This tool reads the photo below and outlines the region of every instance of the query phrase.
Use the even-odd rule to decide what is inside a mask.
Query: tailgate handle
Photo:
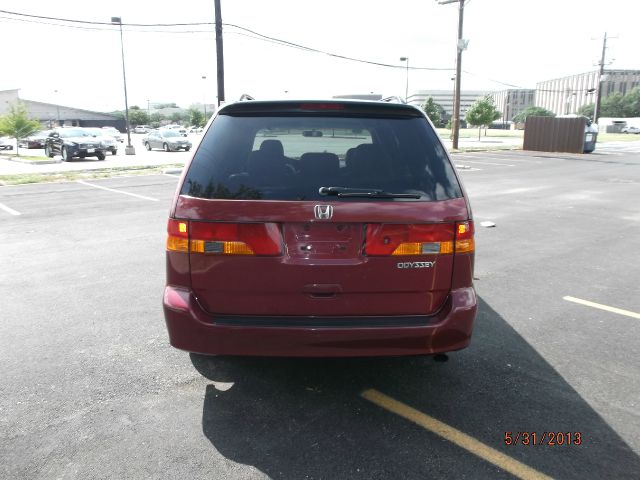
[[[313,296],[326,297],[330,297],[342,292],[342,287],[338,284],[308,284],[303,287],[303,292],[309,294]]]

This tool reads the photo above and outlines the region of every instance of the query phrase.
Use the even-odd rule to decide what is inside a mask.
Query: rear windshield
[[[461,191],[452,167],[432,128],[424,118],[403,118],[393,117],[373,118],[326,116],[262,116],[220,115],[213,122],[194,157],[181,190],[181,194],[201,198],[222,199],[309,200],[328,199],[319,193],[320,187],[340,187],[410,194],[413,198],[385,198],[384,201],[433,201],[461,197]],[[331,200],[349,201],[355,198],[331,197]]]

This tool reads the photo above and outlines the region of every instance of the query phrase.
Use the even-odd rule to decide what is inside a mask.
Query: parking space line
[[[1,203],[0,204],[0,209],[1,209],[12,215],[17,216],[21,215],[21,213]]]
[[[569,296],[564,296],[563,299],[567,301],[602,310],[614,313],[631,317],[631,318],[640,319],[640,313],[638,313],[605,305]]]
[[[470,163],[476,163],[485,165],[504,166],[513,167],[517,165],[512,164],[498,163],[482,161],[469,160],[465,158],[463,162]]]
[[[97,185],[80,180],[76,180],[77,183],[88,186],[108,191],[127,195],[142,199],[153,201],[159,201],[159,199],[154,198],[136,194],[127,192],[120,190],[113,189]]]
[[[362,397],[378,406],[406,419],[447,440],[505,471],[521,479],[530,480],[544,480],[552,478],[512,458],[460,431],[438,420],[388,396],[374,389],[370,389],[361,393]]]

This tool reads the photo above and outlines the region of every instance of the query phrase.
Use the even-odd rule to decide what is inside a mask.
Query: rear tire
[[[106,157],[105,153],[101,153],[97,154],[97,157],[99,161],[103,161],[107,158]]]
[[[151,147],[149,143],[147,142],[146,141],[144,145],[147,151],[150,151],[151,149]]]
[[[117,150],[113,150],[112,149],[111,154],[115,156],[117,154]]]
[[[184,151],[188,152],[190,149],[190,147],[188,147],[184,149],[186,150]]]
[[[170,150],[170,149],[167,143],[164,143],[163,146],[163,148],[165,152],[169,152]]]

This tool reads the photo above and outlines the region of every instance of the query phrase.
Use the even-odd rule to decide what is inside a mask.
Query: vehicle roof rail
[[[248,101],[255,100],[255,98],[247,94],[242,94],[240,98],[239,97],[239,101]]]

